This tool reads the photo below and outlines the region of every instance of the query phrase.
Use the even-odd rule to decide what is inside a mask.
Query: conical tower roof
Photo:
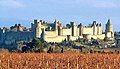
[[[111,20],[109,18],[107,24],[111,24]]]

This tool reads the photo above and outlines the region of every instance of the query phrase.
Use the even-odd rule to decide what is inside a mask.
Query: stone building
[[[64,39],[71,40],[75,40],[79,38],[85,38],[89,40],[92,38],[96,39],[100,38],[98,39],[104,39],[105,37],[111,39],[109,40],[114,40],[113,26],[112,25],[110,21],[110,19],[109,19],[106,25],[106,29],[104,33],[103,32],[101,23],[99,24],[95,23],[97,22],[95,21],[92,22],[94,23],[88,26],[85,26],[80,23],[79,25],[75,25],[77,24],[74,22],[70,22],[70,24],[67,24],[66,27],[63,27],[61,22],[60,21],[56,21],[56,19],[54,23],[49,23],[45,22],[43,23],[42,21],[34,20],[34,24],[33,22],[32,25],[33,30],[37,31],[35,33],[35,35],[36,37],[41,38],[41,33],[43,33],[44,37],[43,37],[45,41],[50,42],[60,42],[64,40]]]
[[[0,29],[0,44],[9,44],[7,45],[17,42],[28,42],[32,40],[34,38],[33,33],[29,28],[27,29],[26,27],[22,26],[19,24],[17,25],[16,23],[15,26],[11,26],[10,28],[5,28],[5,27],[2,29]]]
[[[31,28],[27,28],[23,26],[22,26],[19,24],[14,24],[16,25],[9,28],[5,28],[5,26],[2,30],[0,27],[0,44],[4,43],[7,44],[11,44],[13,42],[20,42],[24,41],[28,42],[32,40],[32,39],[36,37],[39,38],[43,38],[45,41],[50,42],[60,42],[66,39],[67,40],[73,40],[71,41],[78,39],[78,38],[82,38],[90,40],[91,38],[98,39],[98,38],[100,39],[104,39],[105,37],[111,39],[109,40],[114,40],[114,36],[113,27],[110,21],[110,19],[109,19],[106,25],[106,28],[104,34],[102,31],[102,27],[101,23],[96,23],[96,21],[92,21],[94,22],[90,25],[89,26],[85,26],[81,23],[78,25],[77,26],[75,22],[70,22],[70,24],[67,24],[66,27],[63,27],[61,22],[60,21],[56,21],[56,20],[52,23],[48,23],[44,21],[40,20],[34,20],[33,24],[32,22],[31,24]]]

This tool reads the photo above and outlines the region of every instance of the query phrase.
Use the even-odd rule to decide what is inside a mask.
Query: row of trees
[[[15,50],[17,52],[27,52],[25,53],[30,52],[43,52],[43,49],[46,48],[49,50],[46,52],[50,53],[54,51],[53,50],[51,47],[49,48],[46,47],[53,46],[55,46],[53,45],[60,47],[61,48],[61,52],[63,52],[63,48],[60,46],[66,46],[71,47],[76,49],[76,45],[75,42],[80,42],[82,44],[86,44],[90,43],[88,40],[81,38],[76,39],[76,41],[67,41],[66,39],[64,40],[60,43],[53,43],[55,42],[51,43],[48,43],[46,42],[42,39],[34,38],[31,42],[22,44],[16,44],[16,47],[14,44],[14,46],[19,49]],[[99,45],[99,42],[96,40],[95,39],[91,39],[91,43],[94,45]],[[103,40],[106,41],[106,38]],[[23,47],[23,45],[24,45],[24,46]],[[80,47],[80,49],[81,49],[81,48]]]

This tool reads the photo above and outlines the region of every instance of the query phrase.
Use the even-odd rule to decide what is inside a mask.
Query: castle
[[[110,40],[114,40],[114,37],[113,26],[110,20],[111,19],[109,19],[106,25],[106,28],[104,34],[102,31],[102,27],[101,23],[99,24],[96,23],[96,21],[93,21],[93,24],[88,25],[90,26],[85,26],[81,23],[78,25],[77,26],[75,22],[70,22],[70,24],[66,24],[66,27],[63,27],[61,22],[55,20],[54,23],[48,23],[44,21],[40,20],[34,20],[34,23],[31,23],[31,28],[27,28],[23,26],[20,25],[22,24],[14,24],[16,25],[9,28],[5,28],[5,27],[1,29],[0,27],[0,44],[4,43],[6,44],[10,44],[14,42],[21,42],[25,41],[28,42],[32,40],[32,39],[36,37],[38,38],[42,38],[47,42],[60,42],[66,39],[67,40],[73,40],[71,41],[78,39],[78,38],[82,38],[86,39],[91,40],[91,38],[97,39],[101,39],[108,38]]]

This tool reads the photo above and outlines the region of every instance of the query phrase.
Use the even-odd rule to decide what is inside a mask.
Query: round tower
[[[109,19],[106,25],[106,31],[104,32],[113,32],[113,26],[110,20],[111,19]]]
[[[77,36],[77,27],[75,22],[71,22],[72,32],[72,36]]]
[[[40,38],[41,36],[41,22],[37,21],[39,20],[34,20],[34,24],[32,24],[32,27],[34,35],[36,38]]]
[[[58,33],[58,36],[62,35],[62,25],[60,21],[56,21],[56,19],[55,19],[54,23],[55,25],[55,30],[57,35]]]
[[[108,21],[106,25],[106,30],[105,31],[106,35],[105,33],[106,36],[104,36],[110,39],[110,40],[114,40],[114,37],[113,26],[109,18]]]
[[[101,23],[99,24],[97,24],[97,35],[101,35],[102,33],[102,28]]]
[[[96,21],[93,21],[93,26],[92,24],[93,28],[93,35],[97,35],[97,30]]]
[[[58,36],[62,35],[62,26],[60,24],[58,27]]]
[[[56,20],[56,18],[54,22],[55,26],[55,30],[58,30],[58,24]]]
[[[82,36],[84,29],[84,27],[81,22],[78,27],[79,27],[79,36]]]

